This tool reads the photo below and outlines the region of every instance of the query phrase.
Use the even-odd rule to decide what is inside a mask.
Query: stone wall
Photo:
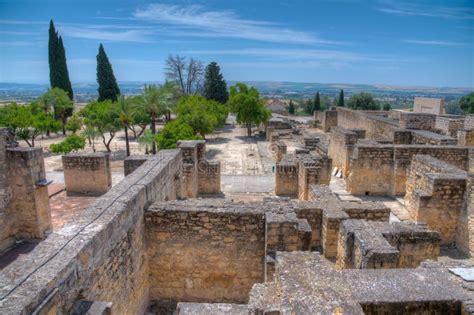
[[[55,310],[60,313],[68,313],[76,301],[82,300],[112,302],[112,314],[142,314],[148,304],[148,268],[146,259],[144,223],[144,208],[152,202],[175,199],[178,185],[175,175],[183,162],[179,150],[165,150],[160,152],[128,176],[81,213],[72,223],[53,233],[35,247],[31,253],[21,256],[0,272],[0,298],[2,305],[2,311],[8,314],[31,313],[47,314]]]
[[[365,138],[365,130],[359,129],[352,130],[339,127],[335,127],[331,129],[330,137],[330,141],[328,151],[328,155],[332,161],[332,166],[342,171],[343,177],[346,177],[349,171],[349,159],[352,154],[354,146],[359,139]]]
[[[12,245],[14,241],[12,234],[11,228],[12,222],[12,218],[8,210],[9,205],[11,196],[11,191],[7,174],[6,145],[6,141],[5,136],[2,129],[0,129],[0,228],[0,252],[1,252]]]
[[[456,146],[410,145],[385,145],[373,143],[367,143],[359,142],[355,147],[352,155],[350,159],[350,171],[347,178],[346,187],[349,192],[356,195],[397,195],[405,193],[407,176],[408,171],[413,156],[419,154],[430,155],[457,167],[464,170],[469,170],[469,152],[468,148]]]
[[[465,116],[464,125],[464,129],[474,129],[474,115],[472,114]]]
[[[393,133],[398,127],[398,121],[394,119],[388,118],[388,112],[380,111],[367,111],[353,110],[342,107],[338,107],[337,110],[338,115],[337,126],[349,129],[362,129],[366,130],[366,137],[370,139],[374,139],[393,140]]]
[[[426,145],[456,145],[457,143],[456,139],[451,137],[452,136],[443,135],[429,131],[423,130],[412,130],[412,139],[411,144]]]
[[[276,163],[275,182],[275,195],[280,196],[287,196],[292,197],[297,196],[298,192],[298,162],[296,159],[295,155],[285,154],[281,161]]]
[[[124,175],[126,176],[130,174],[138,168],[150,158],[152,156],[144,155],[131,155],[124,160]]]
[[[436,116],[437,115],[426,113],[400,112],[399,121],[399,128],[403,129],[426,130],[432,130],[435,128]]]
[[[10,234],[15,236],[17,240],[28,239],[42,239],[51,231],[51,215],[49,205],[49,197],[47,188],[46,175],[44,165],[43,153],[41,148],[18,148],[7,149],[6,154],[8,173],[8,179],[11,192],[11,201],[9,206],[10,220]]]
[[[354,268],[358,269],[411,268],[415,268],[423,261],[429,259],[437,259],[440,249],[440,238],[438,233],[430,230],[423,226],[397,222],[392,223],[380,222],[371,222],[363,220],[346,220],[341,223],[338,243],[336,269]]]
[[[198,162],[198,194],[217,194],[221,192],[221,171],[220,167],[221,165],[220,161],[208,161],[203,159]]]
[[[437,116],[436,119],[435,125],[435,129],[439,130],[445,135],[447,135],[452,137],[456,137],[458,129],[459,130],[464,129],[464,120],[465,120],[463,116]]]
[[[265,223],[263,211],[230,205],[213,206],[203,201],[201,205],[196,199],[191,202],[158,203],[151,206],[146,213],[147,256],[149,257],[150,293],[151,300],[167,300],[197,302],[197,301],[214,302],[228,302],[243,303],[247,301],[249,291],[254,283],[263,281],[264,275],[265,245]]]
[[[464,201],[464,205],[459,215],[458,224],[457,222],[456,238],[455,240],[457,248],[466,254],[471,256],[474,255],[474,173],[467,173],[466,191]]]
[[[444,99],[436,98],[419,97],[415,97],[414,100],[414,107],[413,111],[417,113],[427,113],[435,115],[440,115],[444,114],[445,111],[444,106]]]
[[[67,193],[102,194],[108,191],[112,186],[110,162],[110,155],[107,153],[75,153],[62,156],[62,159],[64,174],[65,185]]]
[[[407,188],[405,198],[405,204],[412,220],[419,222],[425,222],[429,228],[439,232],[441,237],[441,244],[447,246],[453,246],[455,242],[459,217],[463,208],[465,200],[467,173],[453,166],[429,156],[423,155],[416,155],[411,164],[409,176],[407,182]]]
[[[458,145],[463,146],[474,146],[474,129],[466,129],[462,130],[458,130],[457,135],[457,139]]]
[[[314,118],[318,123],[319,127],[325,132],[329,132],[332,127],[334,127],[338,126],[338,113],[336,110],[332,109],[331,110],[321,111],[315,111],[314,114]]]

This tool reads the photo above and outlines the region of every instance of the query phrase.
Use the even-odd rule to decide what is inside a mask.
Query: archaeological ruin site
[[[159,151],[156,155],[132,155],[124,160],[122,180],[114,180],[110,155],[103,153],[78,153],[62,156],[65,191],[56,191],[45,170],[45,159],[42,148],[19,147],[4,129],[0,139],[0,314],[268,314],[474,314],[474,175],[474,116],[444,115],[437,100],[419,99],[414,110],[366,111],[337,107],[315,113],[315,117],[306,121],[275,115],[251,137],[246,137],[246,128],[231,122],[205,140],[179,141],[176,149]]]

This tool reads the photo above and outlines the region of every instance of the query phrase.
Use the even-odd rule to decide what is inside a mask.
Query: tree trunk
[[[128,129],[126,125],[124,129],[125,131],[125,135],[126,145],[126,149],[127,157],[130,156],[130,148],[129,144]]]
[[[252,132],[251,125],[250,123],[247,123],[247,129],[248,137],[251,137],[252,136]]]
[[[154,135],[156,134],[155,117],[156,116],[152,115],[150,125],[153,136]],[[156,145],[153,138],[152,147],[152,154],[156,154]]]
[[[66,131],[65,127],[67,120],[65,117],[63,118],[62,119],[62,131],[63,135],[66,135]]]

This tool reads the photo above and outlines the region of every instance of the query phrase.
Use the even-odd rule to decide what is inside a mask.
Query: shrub
[[[84,149],[86,141],[84,137],[74,134],[69,136],[64,140],[58,143],[50,145],[50,151],[57,154],[67,154],[71,152],[76,152],[80,150]]]

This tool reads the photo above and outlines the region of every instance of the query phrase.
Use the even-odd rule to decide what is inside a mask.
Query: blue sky
[[[262,0],[158,1],[72,1],[0,0],[0,82],[48,83],[47,40],[49,19],[53,19],[64,41],[72,83],[95,81],[96,56],[99,43],[103,43],[119,81],[163,81],[164,59],[170,54],[188,55],[206,62],[218,61],[227,80],[242,80],[338,83],[360,83],[411,86],[433,86],[474,87],[474,1],[408,1],[384,0],[362,1],[354,0],[294,1]]]

